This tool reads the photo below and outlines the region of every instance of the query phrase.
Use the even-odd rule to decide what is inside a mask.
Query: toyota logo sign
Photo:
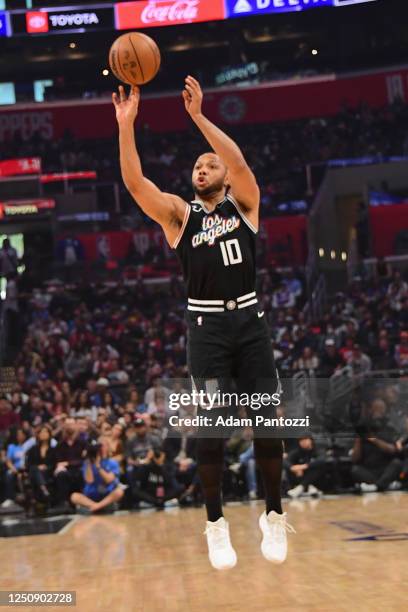
[[[26,12],[26,24],[28,33],[35,33],[48,32],[49,28],[48,23],[48,14],[40,11],[33,12]]]

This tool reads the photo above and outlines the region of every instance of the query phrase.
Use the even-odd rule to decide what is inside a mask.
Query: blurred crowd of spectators
[[[241,146],[259,181],[262,197],[261,213],[266,216],[288,211],[287,202],[307,203],[312,195],[306,179],[306,165],[310,163],[324,163],[331,159],[340,159],[408,154],[408,106],[396,100],[392,105],[379,109],[372,109],[363,104],[357,109],[344,108],[338,115],[331,117],[307,119],[277,123],[229,126],[228,131]],[[23,141],[15,137],[13,141],[0,146],[0,158],[40,156],[44,172],[95,170],[100,181],[113,181],[121,179],[118,161],[117,138],[92,141],[78,139],[68,132],[58,141],[46,141],[37,134],[29,140]],[[171,190],[188,200],[192,198],[191,177],[193,159],[209,148],[197,130],[162,134],[153,133],[146,124],[138,129],[138,143],[146,175],[164,189]],[[122,211],[137,213],[132,200],[122,187],[121,199]],[[303,204],[297,208],[303,213]],[[296,204],[290,210],[296,210]]]
[[[15,364],[16,379],[0,400],[0,439],[3,447],[0,471],[2,512],[17,510],[16,501],[24,504],[31,500],[59,511],[70,511],[72,504],[90,513],[123,505],[130,508],[148,504],[161,508],[167,503],[199,503],[200,489],[195,470],[194,428],[183,427],[170,430],[167,422],[169,389],[180,393],[187,385],[184,288],[176,277],[161,289],[150,287],[141,281],[87,285],[51,283],[38,287],[22,301],[18,320],[28,328]],[[302,309],[305,285],[301,276],[291,270],[266,272],[259,277],[258,298],[270,325],[276,362],[283,379],[300,372],[305,376],[329,378],[349,367],[354,378],[365,378],[374,370],[408,372],[408,286],[401,274],[379,263],[375,277],[369,280],[356,279],[345,294],[338,294],[319,321],[308,322]],[[341,451],[343,466],[348,465],[345,481],[331,443],[322,452],[310,437],[287,441],[284,472],[286,489],[292,497],[360,483],[361,490],[381,490],[406,483],[408,423],[401,403],[407,394],[400,379],[373,388],[370,393],[351,403],[349,421],[355,432]],[[250,430],[238,429],[227,442],[225,495],[255,497],[259,493]],[[185,409],[193,414],[194,406]]]

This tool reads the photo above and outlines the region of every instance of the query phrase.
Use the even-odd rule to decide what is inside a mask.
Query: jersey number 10
[[[226,266],[242,263],[243,259],[238,239],[232,239],[225,242],[219,242],[220,246],[224,264]]]

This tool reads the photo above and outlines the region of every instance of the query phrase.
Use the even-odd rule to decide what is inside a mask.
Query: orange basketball
[[[130,85],[142,85],[152,80],[156,75],[160,67],[161,61],[161,57],[159,49],[154,40],[142,33],[136,32],[131,32],[122,35],[115,40],[110,49],[109,56],[109,63],[112,71],[119,80]]]

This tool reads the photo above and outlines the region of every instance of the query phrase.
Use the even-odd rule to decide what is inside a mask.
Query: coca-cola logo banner
[[[115,5],[115,17],[116,29],[120,30],[127,29],[153,27],[167,26],[225,19],[226,15],[224,0],[146,0],[142,1],[126,2]]]

